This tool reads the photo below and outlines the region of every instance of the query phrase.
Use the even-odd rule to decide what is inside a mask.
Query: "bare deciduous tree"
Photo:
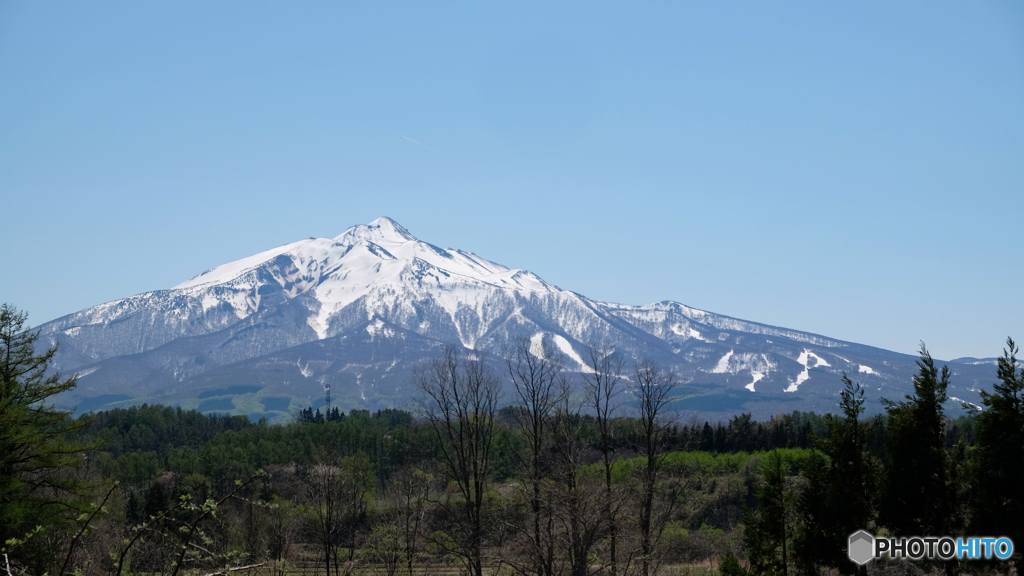
[[[614,354],[610,346],[605,343],[598,346],[590,346],[588,350],[588,364],[590,371],[585,376],[587,405],[593,411],[599,434],[599,444],[604,477],[605,499],[605,517],[609,533],[609,560],[611,575],[617,576],[618,570],[617,544],[619,519],[617,502],[622,501],[613,494],[612,474],[614,450],[612,426],[617,417],[618,403],[618,396],[623,378],[622,374],[625,366],[625,360],[619,355]]]
[[[304,487],[305,499],[310,508],[313,531],[322,550],[327,576],[331,574],[331,562],[340,531],[342,502],[341,469],[328,458],[320,458],[318,462],[306,470]]]
[[[635,364],[632,392],[638,405],[637,427],[638,425],[642,443],[639,450],[646,460],[641,471],[641,505],[639,510],[641,567],[642,576],[650,576],[655,545],[664,523],[655,521],[654,506],[657,484],[665,457],[664,439],[673,422],[669,414],[669,404],[674,399],[675,377],[672,372],[661,367],[651,359],[645,358]]]
[[[529,562],[531,572],[542,576],[552,576],[555,562],[554,521],[551,507],[544,504],[551,500],[543,496],[542,491],[548,464],[542,461],[548,449],[550,428],[554,414],[567,393],[564,371],[564,357],[550,340],[522,337],[514,340],[504,353],[503,358],[512,386],[514,398],[511,415],[526,444],[526,454],[517,454],[526,474],[525,482],[529,497],[532,529]]]
[[[483,575],[483,520],[485,492],[492,473],[491,453],[495,432],[495,416],[500,398],[500,383],[480,357],[463,358],[458,347],[450,345],[442,347],[441,356],[417,368],[413,381],[422,395],[423,414],[434,430],[441,450],[443,466],[454,479],[461,501],[446,500],[440,504],[455,521],[445,542],[435,542],[461,559],[470,575],[479,576]]]
[[[285,558],[288,549],[298,530],[295,507],[289,500],[275,497],[275,501],[270,504],[267,511],[267,550],[271,559],[279,561]]]
[[[607,525],[605,500],[606,494],[601,488],[602,479],[598,474],[584,474],[584,467],[587,462],[589,448],[582,438],[583,420],[580,411],[581,404],[588,402],[588,396],[577,394],[576,380],[564,379],[560,403],[552,422],[552,445],[555,457],[552,469],[553,486],[552,499],[556,518],[562,526],[558,532],[561,541],[559,547],[566,551],[570,576],[587,576],[591,571],[591,552],[602,534],[603,528]]]
[[[368,463],[365,456],[361,454],[338,460],[325,453],[319,456],[316,463],[306,471],[304,486],[305,497],[312,514],[312,527],[323,553],[327,576],[331,575],[332,565],[336,574],[343,573],[338,551],[344,538],[348,539],[350,550],[343,572],[348,574],[355,568],[354,547],[354,532],[356,523],[365,511],[366,503],[363,497],[368,484]]]
[[[434,476],[417,467],[407,466],[392,476],[386,491],[386,496],[393,509],[392,520],[397,532],[397,540],[401,553],[401,559],[405,565],[406,576],[413,576],[416,558],[420,551],[427,511],[426,506],[434,480]]]

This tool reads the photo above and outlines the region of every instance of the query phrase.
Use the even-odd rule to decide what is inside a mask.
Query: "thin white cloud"
[[[440,152],[434,148],[417,141],[413,139],[407,137],[403,135],[402,138],[408,141],[436,152]]]

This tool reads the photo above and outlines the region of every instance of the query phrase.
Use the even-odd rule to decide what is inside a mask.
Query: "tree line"
[[[481,356],[452,345],[418,368],[413,379],[421,402],[417,410],[301,411],[290,424],[277,425],[160,406],[117,409],[74,418],[46,401],[76,383],[46,370],[55,351],[36,353],[37,334],[25,328],[26,315],[5,304],[0,311],[0,547],[8,574],[222,573],[237,568],[274,573],[417,575],[458,570],[467,574],[651,576],[681,569],[710,574],[805,574],[903,571],[982,572],[1005,569],[991,563],[875,562],[860,569],[846,558],[846,536],[859,529],[898,535],[1005,535],[1023,543],[1024,377],[1013,341],[1007,343],[992,391],[982,393],[983,410],[953,419],[944,410],[950,374],[922,350],[912,396],[889,402],[884,415],[863,417],[863,388],[845,377],[837,416],[794,412],[757,423],[746,413],[721,424],[679,419],[674,374],[649,360],[630,364],[607,348],[591,347],[584,373],[571,372],[556,346],[520,339],[501,352],[500,373]]]

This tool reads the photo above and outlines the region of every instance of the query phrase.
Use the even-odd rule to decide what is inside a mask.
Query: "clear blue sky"
[[[308,236],[332,237],[355,224],[390,215],[426,242],[469,250],[599,300],[639,304],[671,299],[710,311],[911,353],[923,339],[938,358],[998,355],[1007,334],[1024,341],[1024,4],[1017,2],[472,2],[0,2],[0,298],[28,311],[33,325],[109,300],[174,285],[207,268]]]

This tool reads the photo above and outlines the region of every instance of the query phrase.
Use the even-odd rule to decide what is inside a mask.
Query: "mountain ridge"
[[[571,359],[570,367],[581,371],[588,345],[603,342],[630,359],[649,357],[677,373],[684,386],[712,418],[746,411],[765,418],[782,404],[801,410],[829,411],[835,407],[843,371],[869,387],[868,410],[878,412],[882,395],[897,400],[910,391],[916,357],[828,337],[712,313],[669,300],[638,306],[598,301],[547,282],[526,269],[511,269],[470,252],[428,244],[388,217],[354,226],[334,238],[307,238],[206,270],[169,289],[149,292],[105,303],[54,320],[41,326],[42,345],[60,345],[55,367],[81,375],[79,389],[62,400],[67,406],[117,397],[101,407],[152,400],[199,408],[200,394],[233,386],[261,386],[232,400],[235,412],[283,418],[288,411],[316,403],[325,385],[349,407],[370,408],[396,406],[410,396],[411,369],[442,343],[457,343],[469,350],[497,350],[516,337],[547,338]],[[995,380],[994,368],[986,361],[954,363],[956,397],[978,404],[977,389]],[[287,410],[260,410],[261,398],[290,398]]]

